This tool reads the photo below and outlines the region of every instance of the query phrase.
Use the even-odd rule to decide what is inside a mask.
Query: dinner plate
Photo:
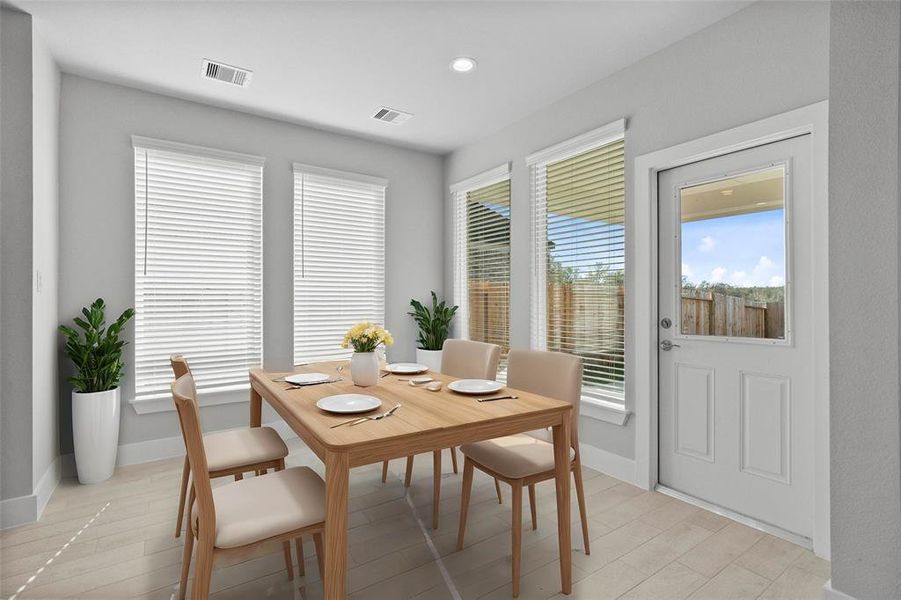
[[[300,374],[295,374],[285,377],[285,382],[297,385],[307,385],[321,383],[329,380],[330,379],[329,375],[322,373],[302,373]]]
[[[503,383],[491,380],[475,379],[463,379],[456,380],[448,384],[449,389],[458,393],[475,395],[495,393],[506,387]]]
[[[394,363],[386,365],[385,370],[395,374],[416,374],[428,371],[428,366],[417,363]]]
[[[381,406],[381,400],[375,397],[361,394],[341,394],[325,397],[317,401],[316,405],[321,409],[328,412],[342,414],[349,414],[367,412],[375,409]]]

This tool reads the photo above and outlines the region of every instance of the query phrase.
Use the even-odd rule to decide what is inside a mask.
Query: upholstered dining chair
[[[280,470],[285,468],[284,460],[288,453],[287,447],[276,431],[268,427],[258,427],[233,430],[209,434],[203,437],[203,444],[207,459],[209,477],[213,478],[233,476],[236,482],[242,480],[244,472],[252,472],[259,475],[265,474],[269,469]],[[186,454],[184,461],[175,536],[180,537],[191,475],[190,463]],[[186,358],[180,354],[172,354],[169,360],[176,379],[191,372]],[[283,546],[286,567],[290,580],[294,577],[290,545],[286,541]],[[302,542],[299,537],[295,542],[298,553],[299,572],[301,576],[305,574],[303,559]],[[191,486],[187,506],[192,506],[194,499],[194,490]]]
[[[529,492],[533,531],[537,526],[535,484],[555,478],[554,449],[550,432],[546,430],[532,432],[488,440],[460,446],[464,457],[463,485],[457,549],[462,551],[474,471],[475,467],[512,487],[512,584],[514,597],[519,596],[522,525],[522,491],[525,486]],[[583,542],[585,554],[590,554],[584,490],[578,440],[578,419],[581,394],[582,359],[574,355],[552,352],[512,350],[508,355],[507,382],[510,387],[569,402],[574,405],[570,456],[581,520]]]
[[[212,488],[206,449],[201,430],[194,380],[189,372],[177,378],[172,385],[172,395],[177,409],[188,456],[196,498],[191,507],[186,535],[178,598],[184,600],[193,547],[197,545],[197,559],[192,596],[196,600],[208,598],[213,565],[219,556],[242,553],[269,542],[288,543],[311,533],[315,542],[320,575],[323,571],[322,536],[325,513],[325,486],[321,478],[308,467],[279,468],[273,473],[241,480]],[[303,559],[299,548],[301,565]]]
[[[496,378],[500,354],[500,347],[494,344],[468,340],[449,339],[444,342],[442,350],[441,373],[460,379],[485,379],[492,380]],[[438,526],[438,506],[440,498],[441,458],[441,450],[434,450],[433,455],[433,512],[432,525],[435,530]],[[414,455],[406,457],[405,487],[409,487],[411,483]],[[458,464],[455,446],[450,448],[454,474],[458,472]],[[387,478],[388,461],[384,461],[382,471],[382,481],[385,482]],[[499,484],[495,483],[499,502],[501,498]]]

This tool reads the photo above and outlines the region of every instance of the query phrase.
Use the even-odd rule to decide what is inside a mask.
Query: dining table
[[[553,435],[561,592],[571,594],[570,440],[573,406],[567,402],[507,387],[491,397],[512,395],[516,398],[479,403],[479,396],[459,394],[447,389],[454,378],[430,370],[427,375],[443,383],[439,392],[408,384],[409,375],[387,374],[370,387],[357,387],[352,381],[348,360],[298,365],[291,372],[250,369],[250,427],[261,427],[263,400],[267,402],[325,465],[325,518],[323,540],[323,596],[329,600],[343,599],[346,595],[349,475],[351,468],[504,436],[550,428]],[[381,408],[366,414],[376,415],[400,405],[391,417],[350,425],[334,426],[356,415],[329,413],[317,407],[318,400],[329,396],[350,393],[364,394],[381,400]],[[323,373],[332,376],[329,383],[296,387],[284,381],[284,377],[293,373]],[[436,492],[432,511],[438,511],[438,496]],[[440,455],[438,451],[435,466],[440,471]]]

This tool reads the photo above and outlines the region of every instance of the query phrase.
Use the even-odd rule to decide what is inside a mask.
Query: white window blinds
[[[262,364],[262,180],[263,158],[134,137],[135,183],[135,402],[169,396],[172,377],[169,356],[178,352],[188,357],[199,391],[223,391],[248,387],[248,368]]]
[[[348,358],[352,351],[339,347],[345,333],[355,322],[366,321],[383,324],[385,316],[385,246],[384,235],[386,180],[373,177],[294,164],[294,363]]]
[[[532,345],[536,348],[575,354],[584,358],[583,396],[622,401],[624,389],[624,149],[624,122],[620,121],[530,157],[532,197]]]
[[[510,223],[511,209],[510,174],[509,164],[451,187],[455,205],[455,251],[454,255],[455,269],[454,302],[460,307],[457,320],[457,333],[461,338],[497,344],[501,347],[502,356],[506,356],[509,346]]]

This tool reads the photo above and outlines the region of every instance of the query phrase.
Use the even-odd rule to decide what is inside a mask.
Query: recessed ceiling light
[[[451,69],[457,72],[464,73],[472,71],[476,68],[477,62],[473,58],[465,57],[458,57],[453,60],[450,65]]]
[[[725,196],[729,196],[733,194],[734,190],[730,189],[724,189],[726,190],[721,190],[721,194]]]
[[[764,202],[758,202],[757,201],[756,206],[764,206],[768,203]]]

